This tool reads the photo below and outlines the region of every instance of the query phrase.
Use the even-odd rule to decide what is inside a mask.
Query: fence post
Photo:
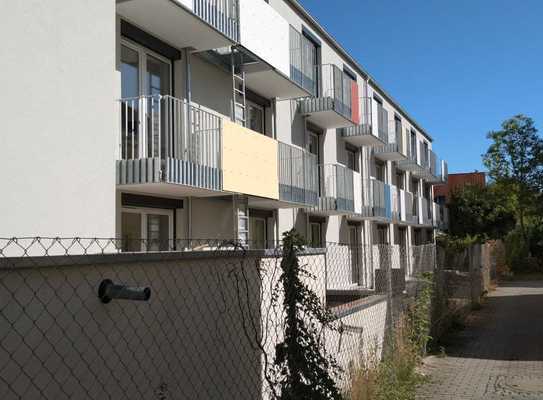
[[[480,305],[481,287],[481,266],[480,260],[481,246],[480,244],[476,244],[468,247],[469,269],[470,284],[471,298],[471,306],[476,307]]]

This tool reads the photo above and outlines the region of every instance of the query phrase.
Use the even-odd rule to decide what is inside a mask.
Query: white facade
[[[0,178],[2,182],[0,237],[22,236],[75,236],[110,237],[115,234],[115,181],[114,170],[118,113],[116,101],[120,94],[120,83],[115,61],[115,5],[109,0],[93,1],[91,10],[87,1],[75,0],[68,2],[43,2],[39,1],[3,2],[0,11],[3,16],[0,31],[5,40],[0,51],[2,70],[0,81],[5,92],[0,101],[3,122],[0,140]]]

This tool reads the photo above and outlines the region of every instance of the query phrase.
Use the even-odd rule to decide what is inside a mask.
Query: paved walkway
[[[430,382],[419,389],[417,399],[448,400],[502,400],[506,399],[539,400],[543,399],[543,282],[526,282],[503,283],[495,292],[491,293],[482,310],[475,313],[468,322],[466,328],[448,341],[446,349],[447,356],[442,358],[430,357],[425,361],[424,372],[430,375]]]

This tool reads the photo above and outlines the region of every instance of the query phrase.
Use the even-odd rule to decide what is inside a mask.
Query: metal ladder
[[[244,246],[249,246],[249,215],[248,198],[243,196],[235,195],[233,197],[233,202],[234,220],[236,224],[235,231],[236,238],[239,243]]]
[[[246,126],[247,120],[246,88],[246,82],[245,73],[243,70],[243,53],[239,52],[232,46],[231,57],[232,80],[233,94],[233,121],[243,126]],[[239,63],[235,61],[237,55],[239,59]],[[239,65],[238,69],[235,67]]]

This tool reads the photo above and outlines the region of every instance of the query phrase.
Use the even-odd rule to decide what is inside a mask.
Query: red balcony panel
[[[351,89],[352,115],[351,119],[355,124],[356,125],[360,124],[360,110],[359,89],[358,85],[356,81],[353,81],[352,84]]]

